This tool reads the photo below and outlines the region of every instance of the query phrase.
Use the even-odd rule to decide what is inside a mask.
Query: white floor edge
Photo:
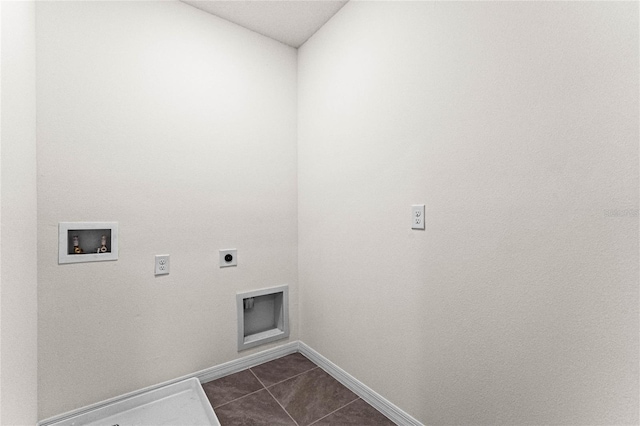
[[[184,376],[138,390],[58,415],[38,422],[37,426],[47,426],[85,413],[110,404],[171,384],[190,378],[195,377],[202,383],[208,382],[296,352],[300,352],[361,398],[397,424],[403,426],[424,426],[424,425],[346,372],[316,351],[301,341],[294,341],[287,344],[253,354]]]

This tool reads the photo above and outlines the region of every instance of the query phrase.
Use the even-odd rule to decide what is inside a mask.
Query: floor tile
[[[249,370],[246,370],[203,384],[203,388],[211,404],[214,408],[263,388],[263,386]]]
[[[313,426],[342,425],[371,426],[393,426],[395,424],[371,406],[361,399],[358,400],[335,412],[313,424]]]
[[[294,353],[278,359],[262,364],[251,369],[267,388],[274,384],[290,378],[296,375],[317,367],[315,364],[299,353]]]
[[[215,413],[219,420],[222,426],[238,426],[242,425],[251,426],[273,426],[277,425],[290,426],[295,426],[295,424],[283,409],[266,390],[262,390],[221,406],[215,409]]]
[[[271,393],[280,403],[300,426],[305,426],[344,406],[358,397],[353,393],[321,369],[317,368],[275,385],[268,389]]]

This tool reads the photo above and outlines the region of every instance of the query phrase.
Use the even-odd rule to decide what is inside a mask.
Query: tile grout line
[[[289,416],[296,426],[299,426],[297,422],[288,412],[284,407],[275,397],[264,384],[251,369],[249,369],[251,372],[262,385],[265,386],[264,388],[278,405],[282,408],[285,413]]]
[[[221,407],[249,396],[254,394],[262,390],[266,390],[268,388],[264,384],[257,376],[252,370],[252,368],[250,368],[241,371],[250,371],[253,375],[258,381],[262,388],[236,398],[214,407],[212,407],[214,410]],[[299,376],[320,367],[316,366],[312,368],[303,372],[290,377],[279,382],[275,383],[269,386],[271,387],[284,382],[288,380]],[[272,394],[269,392],[270,396]]]
[[[226,402],[215,407],[213,407],[213,409],[221,407],[230,403],[238,400],[248,396],[256,393],[263,389],[265,389],[264,385],[259,379],[258,381],[263,387],[264,388],[248,393],[250,394],[243,395],[230,401]],[[247,369],[250,370],[250,369],[251,368]],[[255,373],[254,376],[255,378]]]
[[[354,403],[361,398],[357,397],[357,398],[341,407],[335,410],[316,420],[308,425],[309,426],[311,426],[315,424],[321,420],[333,414]]]
[[[213,407],[214,410],[218,408],[222,407],[233,402],[235,402],[241,399],[249,396],[266,389],[267,388],[262,388],[247,394],[239,397],[232,400],[219,405],[215,407]]]
[[[309,372],[318,368],[321,368],[318,366],[316,366],[312,368],[301,373],[299,373],[286,379],[282,380],[267,387],[266,385],[265,388],[269,388],[274,386],[285,382],[289,380],[297,377],[301,375]]]
[[[263,387],[265,390],[266,388],[266,386],[264,384],[252,370],[251,367],[249,370],[251,373],[258,381]]]
[[[283,410],[291,419],[294,423],[296,426],[300,426],[299,425],[297,422],[285,408],[269,390],[268,388],[265,388],[269,394]]]

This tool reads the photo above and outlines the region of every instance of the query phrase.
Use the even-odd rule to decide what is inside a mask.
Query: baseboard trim
[[[205,383],[261,364],[293,353],[299,352],[299,341],[294,341],[287,344],[263,351],[221,364],[202,371],[195,374],[201,383]]]
[[[424,426],[423,424],[380,395],[358,380],[303,342],[299,342],[299,352],[308,358],[349,389],[369,404],[375,408],[395,423],[402,426]]]
[[[165,386],[190,378],[195,377],[202,383],[208,382],[296,352],[300,352],[341,383],[365,401],[400,426],[424,426],[424,425],[358,380],[316,351],[301,341],[296,341],[253,354],[174,379],[125,394],[52,417],[38,422],[37,426],[50,426],[116,402]]]

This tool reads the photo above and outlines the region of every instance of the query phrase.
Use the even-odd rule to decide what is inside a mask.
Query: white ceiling
[[[209,0],[181,0],[185,3],[256,32],[297,48],[309,38],[337,12],[348,1],[322,0],[251,0],[247,1]]]

